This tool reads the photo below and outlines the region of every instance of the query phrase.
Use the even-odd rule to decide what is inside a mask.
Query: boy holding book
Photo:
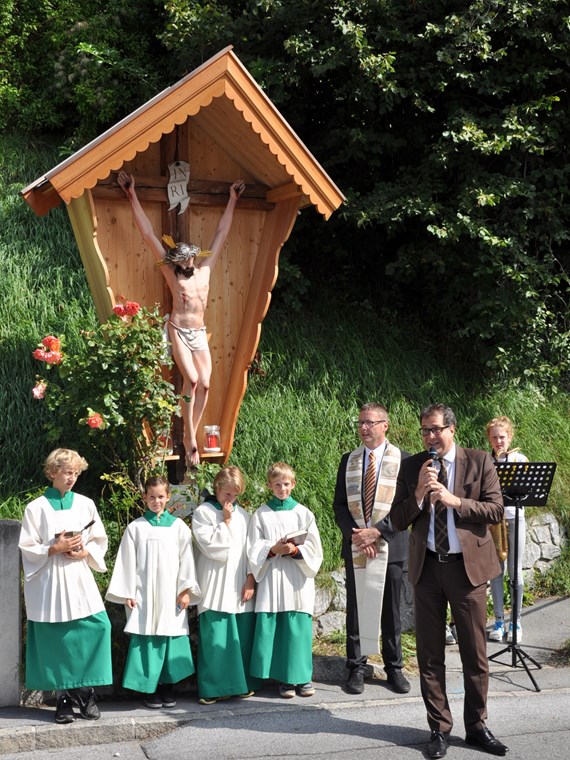
[[[59,448],[49,453],[43,469],[51,485],[42,495],[28,504],[23,517],[19,543],[22,556],[27,623],[26,656],[26,688],[36,690],[55,690],[57,698],[55,721],[61,724],[71,723],[76,719],[75,705],[84,719],[97,720],[101,715],[95,699],[94,686],[112,684],[111,647],[111,626],[92,571],[107,572],[104,558],[108,543],[105,531],[93,500],[71,491],[78,477],[88,466],[86,460],[73,450]]]

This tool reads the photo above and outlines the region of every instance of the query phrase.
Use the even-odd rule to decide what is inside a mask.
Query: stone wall
[[[16,520],[0,520],[0,610],[0,642],[2,642],[2,654],[0,658],[0,706],[18,705],[20,700],[21,635],[21,601],[20,562],[18,544],[20,529],[20,522]]]
[[[525,550],[523,556],[523,571],[526,581],[531,584],[535,570],[544,573],[549,567],[551,562],[560,555],[567,538],[557,519],[550,513],[542,511],[526,519],[526,537]]]

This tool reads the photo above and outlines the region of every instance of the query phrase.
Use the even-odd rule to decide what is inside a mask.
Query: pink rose
[[[63,358],[63,354],[58,350],[51,351],[47,351],[43,348],[37,348],[32,354],[33,357],[38,360],[43,361],[49,364],[57,364],[61,363]]]
[[[47,387],[46,383],[42,381],[38,381],[32,390],[32,395],[34,399],[44,399],[45,391]]]
[[[100,428],[103,424],[103,420],[102,416],[98,413],[93,413],[88,417],[86,421],[88,426],[92,428],[92,429],[96,429]]]
[[[57,351],[50,351],[45,354],[44,359],[48,364],[59,364],[62,360],[62,356],[61,352]]]

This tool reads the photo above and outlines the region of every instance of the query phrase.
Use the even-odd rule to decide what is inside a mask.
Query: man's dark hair
[[[427,417],[437,414],[442,414],[444,425],[455,426],[457,425],[455,414],[451,408],[441,403],[434,403],[424,408],[421,412],[419,418],[420,424]]]

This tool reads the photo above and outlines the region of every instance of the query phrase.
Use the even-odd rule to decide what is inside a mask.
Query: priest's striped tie
[[[374,451],[370,451],[368,459],[368,463],[366,471],[364,489],[364,513],[365,523],[368,527],[371,518],[374,501],[376,481],[376,463]]]

